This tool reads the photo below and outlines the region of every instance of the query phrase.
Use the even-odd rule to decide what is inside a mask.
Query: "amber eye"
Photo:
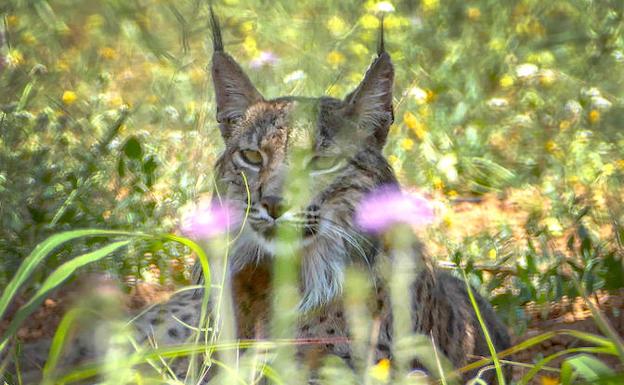
[[[241,152],[240,150],[240,155],[243,161],[248,164],[255,167],[261,166],[263,162],[262,154],[258,151],[254,150],[242,150]]]
[[[316,156],[312,158],[308,164],[308,167],[311,173],[318,174],[327,173],[335,171],[342,165],[341,158],[337,157],[329,156]]]

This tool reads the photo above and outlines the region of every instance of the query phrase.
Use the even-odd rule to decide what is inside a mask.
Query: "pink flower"
[[[250,63],[250,67],[255,69],[260,68],[264,66],[272,66],[276,64],[279,60],[279,59],[273,52],[269,51],[261,51],[258,56],[252,59]]]
[[[355,219],[356,223],[364,230],[375,233],[379,233],[384,231],[397,224],[402,223],[414,226],[421,226],[433,222],[435,216],[431,205],[429,201],[419,194],[408,192],[403,192],[394,186],[386,186],[378,189],[363,198],[356,210]]]
[[[227,202],[220,203],[218,202],[201,203],[193,210],[185,215],[182,221],[182,225],[180,229],[183,234],[192,238],[201,239],[211,238],[224,233],[232,226],[238,222],[238,218],[234,214],[235,212]]]

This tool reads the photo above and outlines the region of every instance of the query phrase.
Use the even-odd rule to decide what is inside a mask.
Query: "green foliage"
[[[439,198],[447,208],[463,200],[479,200],[495,193],[501,199],[522,191],[519,207],[526,215],[519,226],[501,214],[491,214],[496,229],[453,240],[441,225],[429,239],[445,247],[436,257],[463,266],[471,283],[491,299],[506,320],[521,330],[525,316],[520,306],[530,301],[542,303],[580,294],[577,278],[585,291],[621,289],[624,285],[624,211],[621,202],[624,173],[624,102],[624,14],[619,0],[516,1],[511,4],[492,1],[426,0],[418,2],[397,0],[385,18],[387,45],[396,67],[395,118],[385,152],[404,185],[419,187]],[[213,120],[214,102],[205,69],[209,61],[207,3],[196,1],[105,1],[90,3],[9,0],[0,4],[0,288],[0,316],[22,286],[33,285],[35,302],[75,271],[106,270],[121,277],[141,277],[152,266],[159,267],[161,280],[187,281],[189,272],[171,271],[170,260],[185,266],[190,250],[206,259],[200,247],[175,236],[140,237],[127,244],[109,244],[109,237],[122,231],[158,234],[175,230],[181,206],[212,190],[212,167],[222,144]],[[380,5],[375,1],[275,1],[229,0],[214,3],[223,25],[226,48],[243,65],[264,96],[328,94],[341,97],[348,93],[360,80],[375,51]],[[561,379],[594,382],[594,375],[610,374],[586,356],[578,356],[565,363]],[[66,232],[85,228],[114,229],[107,231]]]

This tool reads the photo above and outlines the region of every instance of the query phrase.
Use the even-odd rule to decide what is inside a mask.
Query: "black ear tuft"
[[[394,119],[392,101],[392,92],[394,76],[394,68],[389,54],[385,51],[383,21],[383,15],[380,21],[380,31],[377,52],[377,56],[367,71],[362,81],[354,91],[346,97],[343,103],[343,110],[345,115],[355,120],[360,128],[367,131],[374,136],[378,144],[382,146],[385,142],[389,128]]]
[[[223,52],[224,50],[219,22],[214,12],[213,8],[211,3],[210,8],[210,21],[212,32],[213,48],[214,52],[218,51]]]
[[[377,52],[378,57],[382,55],[385,51],[384,36],[384,16],[382,13],[380,20],[380,28]]]
[[[222,37],[218,20],[211,6],[210,11],[214,50],[212,58],[212,75],[215,92],[216,104],[216,119],[220,124],[221,132],[224,139],[230,138],[232,122],[242,117],[250,106],[260,101],[264,100],[261,94],[258,92],[242,69],[231,56],[224,52]]]

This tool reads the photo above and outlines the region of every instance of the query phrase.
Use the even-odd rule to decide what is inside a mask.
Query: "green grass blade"
[[[72,259],[58,267],[44,282],[40,288],[28,302],[20,308],[0,341],[8,339],[17,329],[26,317],[34,311],[46,297],[49,292],[63,282],[75,271],[81,267],[99,260],[109,255],[115,251],[129,244],[130,240],[121,241],[115,242],[92,252],[87,253]]]
[[[32,253],[26,257],[16,272],[14,277],[7,286],[0,297],[0,317],[3,316],[11,301],[14,297],[19,289],[42,261],[55,249],[64,243],[83,237],[102,236],[144,236],[144,234],[127,232],[92,229],[84,229],[65,232],[51,236],[35,247]]]
[[[590,310],[594,321],[602,333],[610,339],[617,350],[620,361],[624,364],[624,342],[620,336],[607,319],[602,313],[589,299],[583,288],[578,280],[574,278],[573,282],[581,295],[586,305]]]
[[[558,335],[567,335],[595,344],[604,349],[606,354],[613,355],[618,355],[617,351],[614,345],[609,339],[589,333],[566,329],[563,329],[554,331],[542,333],[519,343],[505,350],[497,353],[499,358],[509,356],[537,345]],[[460,372],[464,373],[491,363],[493,359],[489,358],[485,358],[474,362],[459,369]]]
[[[615,377],[615,372],[608,367],[601,361],[595,357],[585,354],[581,354],[567,359],[562,365],[562,371],[561,382],[563,385],[570,384],[572,379],[571,372],[572,370],[590,383],[596,383],[601,379]]]
[[[485,337],[496,371],[498,383],[500,385],[505,385],[505,380],[501,365],[495,348],[493,344],[487,327],[479,309],[477,304],[466,274],[462,268],[462,273],[470,300],[476,315]]]
[[[57,365],[60,358],[65,341],[72,325],[78,317],[83,309],[78,309],[76,308],[71,310],[64,316],[55,333],[51,344],[47,359],[43,368],[43,378],[42,385],[47,385],[53,383],[50,380],[52,372]]]
[[[610,354],[609,350],[605,348],[599,347],[582,347],[578,348],[572,348],[560,351],[545,357],[537,363],[535,365],[529,372],[524,375],[518,383],[518,385],[527,385],[532,378],[540,371],[542,367],[546,365],[550,362],[558,358],[567,354],[578,353],[606,354]]]

